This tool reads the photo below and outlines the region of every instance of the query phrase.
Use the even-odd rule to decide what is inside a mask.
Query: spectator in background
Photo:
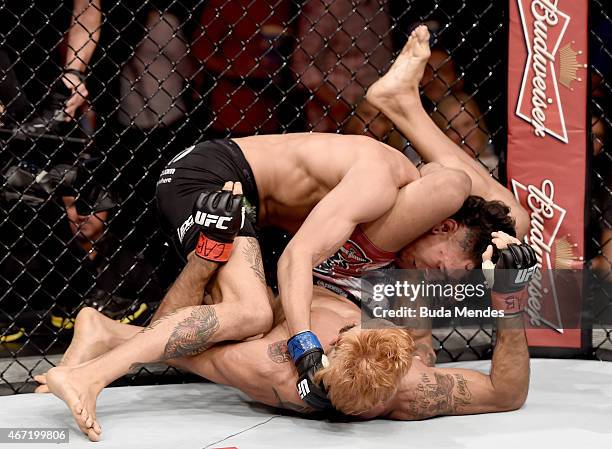
[[[121,100],[117,121],[127,129],[134,127],[141,131],[139,135],[146,134],[159,128],[168,128],[185,118],[188,111],[188,103],[185,95],[189,81],[195,73],[195,67],[178,17],[168,11],[160,11],[155,8],[148,10],[145,23],[146,34],[136,47],[133,54],[122,67],[120,75],[120,90]]]
[[[92,307],[109,317],[125,323],[144,324],[147,320],[152,309],[163,297],[163,291],[155,273],[155,267],[142,255],[138,253],[138,249],[122,243],[113,232],[112,217],[116,204],[111,195],[100,192],[91,206],[83,205],[79,208],[77,199],[73,196],[62,196],[71,233],[74,237],[69,246],[74,257],[81,261],[81,269],[80,278],[88,278],[87,287],[82,290],[83,300],[82,306]],[[72,328],[76,315],[81,307],[62,308],[61,304],[51,313],[52,324],[56,327]]]
[[[84,147],[80,141],[77,145],[68,144],[64,139],[67,135],[82,135],[76,119],[88,96],[86,73],[98,42],[102,17],[100,0],[25,2],[18,0],[8,0],[0,3],[0,121],[4,127],[0,144],[0,165],[3,169],[0,178],[0,212],[7,218],[0,221],[0,341],[10,341],[24,334],[14,319],[16,314],[32,316],[32,311],[48,311],[50,301],[62,301],[79,287],[72,283],[74,272],[79,270],[79,265],[66,264],[66,223],[62,218],[65,210],[57,203],[48,199],[52,190],[38,182],[60,162],[72,164]],[[36,190],[41,197],[14,191],[11,182],[20,179],[29,190]]]
[[[464,92],[458,91],[444,97],[438,101],[431,116],[436,125],[452,140],[468,154],[477,159],[492,173],[496,171],[499,162],[490,142],[484,117],[474,99]]]
[[[303,3],[302,10],[297,29],[297,42],[292,61],[292,68],[299,83],[307,90],[308,100],[305,106],[305,114],[310,130],[322,132],[337,132],[348,119],[355,104],[364,96],[367,89],[388,67],[392,58],[392,44],[390,27],[389,4],[388,0],[308,0]]]
[[[284,0],[269,1],[265,0],[211,0],[206,3],[200,17],[200,23],[195,32],[192,47],[193,53],[205,70],[201,71],[196,83],[196,91],[206,100],[210,113],[210,121],[206,125],[209,136],[225,137],[230,134],[235,137],[263,133],[276,133],[279,129],[279,118],[276,114],[281,92],[275,87],[284,64],[283,55],[286,38],[286,23],[289,17],[289,3]]]
[[[29,164],[21,162],[2,173],[5,187],[0,193],[0,209],[13,210],[19,215],[12,218],[13,228],[4,227],[13,241],[7,256],[0,259],[0,279],[8,284],[9,295],[0,300],[0,320],[5,322],[5,331],[0,330],[0,340],[12,341],[29,326],[23,319],[24,311],[35,311],[46,317],[49,312],[51,324],[58,328],[71,328],[76,314],[83,305],[94,307],[109,317],[129,322],[146,318],[143,314],[149,307],[144,301],[140,301],[141,295],[150,303],[160,300],[163,294],[150,263],[129,246],[118,241],[111,225],[116,208],[114,195],[98,185],[92,177],[92,170],[98,162],[83,155],[76,165],[60,164],[35,173]],[[20,325],[7,326],[10,321]]]
[[[345,123],[342,129],[342,134],[351,134],[366,135],[388,144],[402,152],[406,144],[406,140],[394,127],[390,120],[376,108],[373,106],[364,98],[359,103],[354,113]]]
[[[112,219],[112,230],[117,240],[133,249],[134,256],[143,257],[156,266],[163,263],[170,281],[172,274],[167,251],[160,233],[155,210],[155,195],[156,183],[164,166],[177,153],[198,140],[198,130],[189,117],[193,107],[191,96],[191,82],[195,69],[187,38],[192,32],[192,15],[197,14],[197,0],[123,0],[119,2],[108,2],[99,46],[101,51],[92,68],[92,102],[96,112],[96,144],[101,154],[100,164],[106,184],[120,200]]]
[[[425,69],[424,75],[421,81],[424,95],[435,105],[454,92],[462,91],[464,85],[463,80],[458,78],[454,61],[445,49],[439,47],[435,47],[431,49],[431,56]]]

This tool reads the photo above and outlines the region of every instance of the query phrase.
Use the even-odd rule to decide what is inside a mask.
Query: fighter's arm
[[[529,355],[523,320],[524,294],[530,277],[520,277],[515,274],[520,270],[532,273],[537,261],[536,254],[533,248],[502,232],[493,232],[492,244],[483,255],[483,266],[493,258],[493,244],[497,247],[499,254],[494,270],[491,298],[493,308],[501,313],[497,321],[497,339],[494,351],[491,369],[489,375],[470,370],[451,368],[447,369],[426,367],[422,363],[416,362],[413,370],[409,371],[404,389],[412,393],[389,414],[391,418],[408,420],[421,419],[442,415],[456,415],[508,411],[520,408],[526,399],[529,385]]]
[[[527,343],[521,316],[511,318],[500,318],[497,325],[498,337],[493,356],[491,372],[487,375],[473,370],[454,368],[432,368],[419,364],[413,367],[417,372],[412,374],[418,376],[415,388],[416,396],[415,400],[401,405],[398,409],[390,414],[390,418],[404,420],[418,420],[443,415],[461,415],[508,411],[520,408],[526,400],[529,382],[529,357]]]
[[[342,244],[346,242],[357,225],[374,220],[380,216],[393,206],[399,190],[398,183],[387,163],[374,160],[356,163],[346,174],[338,185],[323,198],[311,212],[298,231],[289,243],[279,260],[278,267],[278,280],[281,300],[291,336],[310,328],[310,308],[312,296],[312,269],[334,253]]]

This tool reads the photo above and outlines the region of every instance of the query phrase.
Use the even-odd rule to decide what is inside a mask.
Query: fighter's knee
[[[251,335],[255,335],[268,332],[271,328],[273,323],[273,312],[266,298],[266,303],[262,302],[256,305],[253,310],[253,314],[249,321],[251,321],[253,330]]]
[[[96,324],[99,321],[101,313],[95,309],[91,307],[83,307],[78,313],[75,320],[75,327],[79,327],[79,328]]]

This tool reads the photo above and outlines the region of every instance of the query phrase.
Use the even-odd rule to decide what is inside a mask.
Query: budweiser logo
[[[558,9],[559,0],[517,0],[527,49],[527,58],[518,99],[516,114],[533,126],[535,135],[543,138],[547,134],[556,138],[563,142],[568,144],[568,139],[557,76],[557,54],[570,21],[570,17]]]
[[[526,310],[531,324],[537,326],[544,324],[560,332],[563,328],[556,286],[553,274],[554,263],[552,258],[553,246],[567,211],[554,202],[555,191],[553,182],[548,179],[544,179],[539,187],[535,185],[525,185],[512,178],[512,189],[517,200],[527,207],[530,212],[530,230],[529,235],[525,237],[525,241],[531,245],[536,252],[539,270],[535,273],[532,281],[528,287],[528,297]],[[552,297],[556,320],[541,315],[543,299]]]

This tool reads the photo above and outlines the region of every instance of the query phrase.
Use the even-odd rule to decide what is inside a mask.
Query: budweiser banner
[[[530,231],[524,239],[536,248],[540,265],[540,275],[531,283],[527,302],[528,338],[530,346],[562,348],[580,350],[583,341],[580,326],[573,324],[569,329],[563,317],[572,316],[581,309],[581,294],[563,284],[563,276],[548,276],[553,270],[576,269],[581,267],[584,255],[584,230],[587,148],[587,84],[588,0],[510,0],[508,101],[508,159],[507,170],[509,187],[530,214]]]

